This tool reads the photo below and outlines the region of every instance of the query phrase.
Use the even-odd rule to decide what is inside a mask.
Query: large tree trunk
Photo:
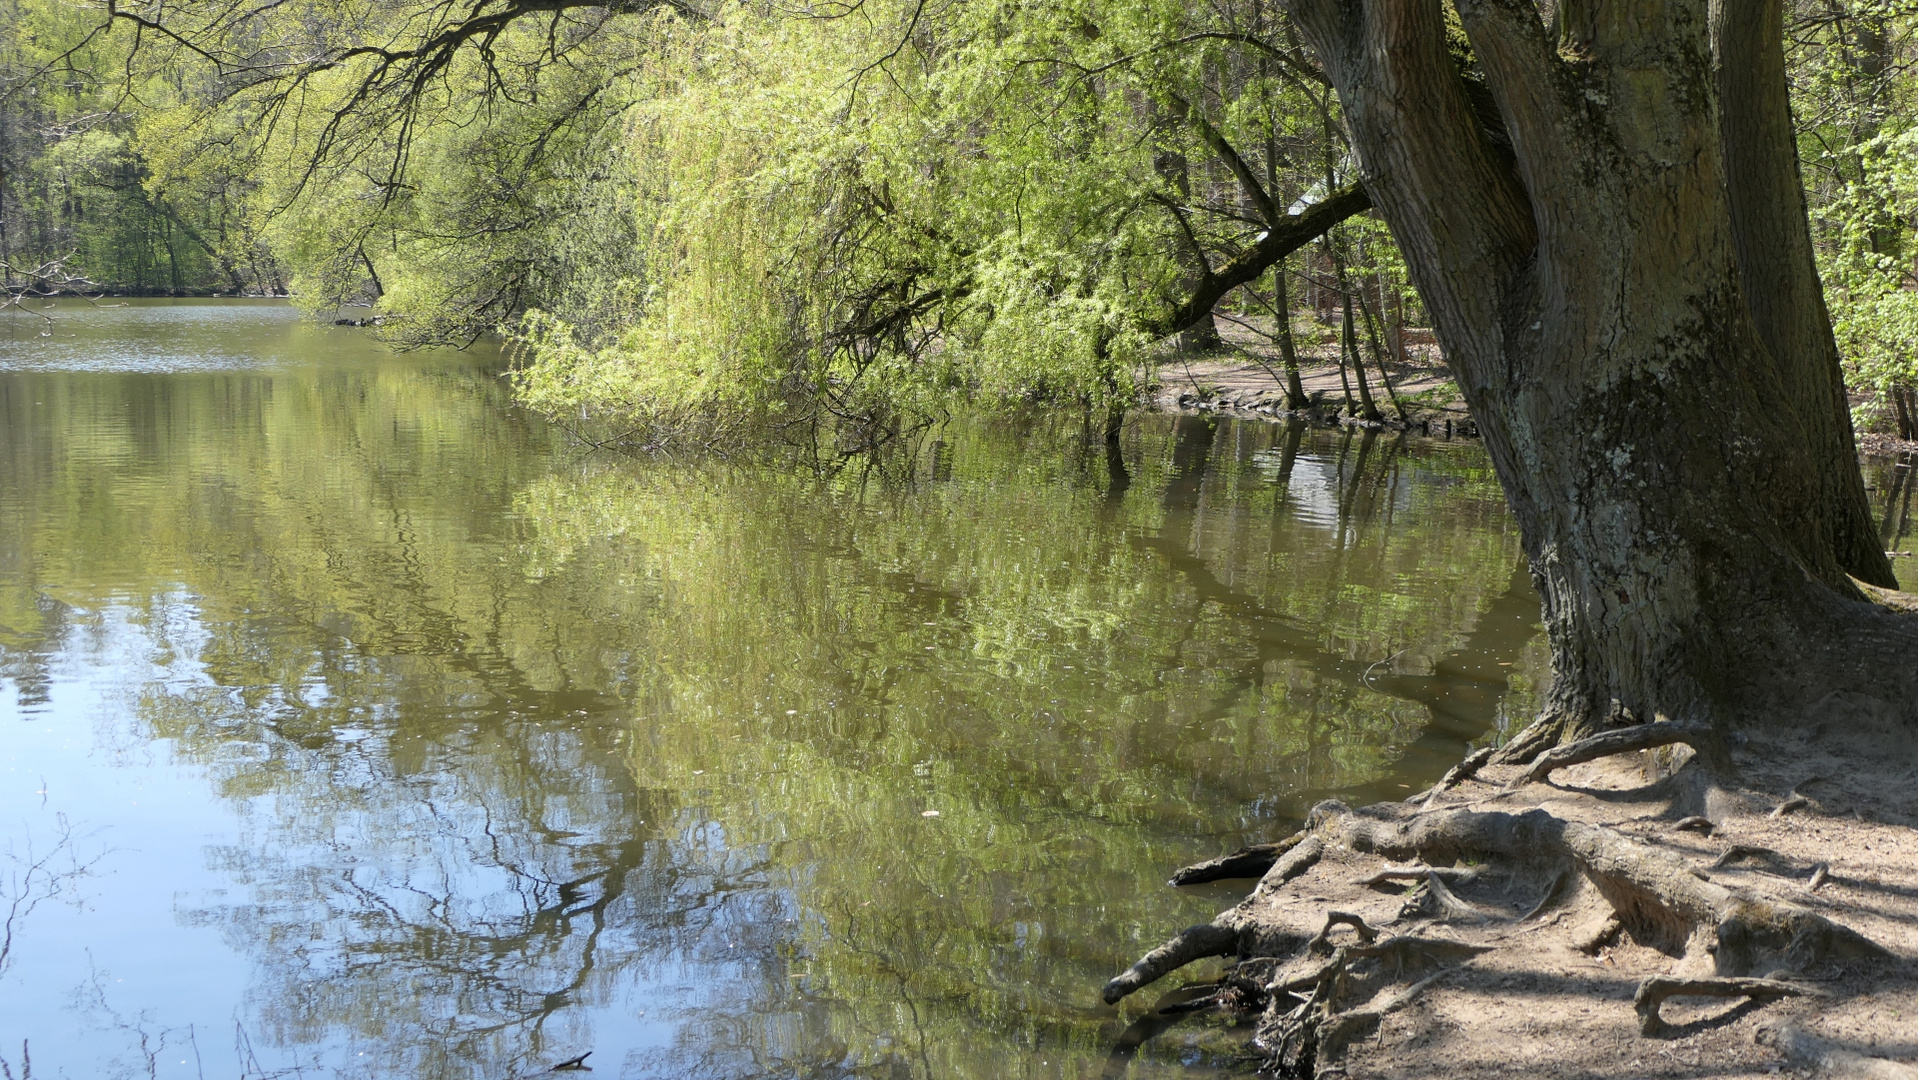
[[[1712,0],[1713,42],[1729,214],[1741,286],[1757,331],[1806,427],[1806,452],[1821,461],[1821,477],[1832,486],[1819,500],[1832,509],[1832,543],[1840,564],[1854,576],[1882,587],[1897,588],[1896,579],[1873,527],[1860,473],[1840,360],[1815,263],[1790,111],[1782,39],[1782,0]]]
[[[1836,356],[1817,284],[1789,134],[1775,2],[1731,3],[1715,28],[1708,0],[1560,0],[1553,42],[1533,0],[1456,0],[1463,25],[1510,139],[1507,147],[1486,134],[1446,43],[1441,0],[1288,0],[1296,20],[1338,90],[1364,185],[1399,241],[1504,485],[1541,592],[1555,669],[1544,716],[1516,745],[1527,753],[1625,716],[1720,724],[1767,715],[1796,716],[1832,693],[1869,696],[1908,716],[1918,684],[1908,657],[1918,626],[1869,603],[1847,575],[1889,585],[1852,453]]]

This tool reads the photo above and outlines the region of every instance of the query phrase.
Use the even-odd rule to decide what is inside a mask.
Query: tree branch
[[[1191,121],[1205,143],[1225,163],[1257,210],[1263,223],[1270,226],[1278,222],[1279,214],[1270,196],[1249,166],[1219,130],[1204,117],[1201,111],[1177,95],[1172,95],[1186,117]]]
[[[1254,280],[1274,263],[1319,237],[1334,226],[1371,208],[1371,199],[1363,188],[1354,184],[1309,207],[1297,215],[1283,215],[1251,247],[1201,279],[1187,298],[1145,326],[1149,333],[1161,337],[1185,330],[1210,314],[1214,306],[1232,289]]]

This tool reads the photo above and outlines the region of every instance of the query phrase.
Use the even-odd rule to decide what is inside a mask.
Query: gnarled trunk
[[[1366,189],[1395,233],[1478,422],[1520,527],[1544,604],[1555,669],[1544,717],[1518,745],[1526,754],[1624,715],[1716,724],[1760,714],[1794,715],[1833,691],[1869,695],[1908,715],[1918,683],[1904,652],[1918,642],[1918,626],[1869,603],[1849,578],[1892,584],[1857,474],[1837,357],[1816,280],[1786,108],[1776,0],[1758,2],[1559,0],[1554,41],[1532,0],[1457,0],[1456,7],[1510,142],[1486,134],[1466,79],[1447,50],[1441,0],[1289,0],[1293,15],[1338,90]]]

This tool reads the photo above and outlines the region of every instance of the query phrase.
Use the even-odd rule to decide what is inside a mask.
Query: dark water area
[[[1915,490],[1918,486],[1918,454],[1907,452],[1900,454],[1867,458],[1864,463],[1864,477],[1885,546],[1903,591],[1918,591],[1918,543],[1913,534],[1918,522],[1914,517]]]
[[[269,301],[135,301],[120,307],[61,306],[50,337],[30,318],[0,322],[0,916],[12,909],[0,986],[0,1058],[43,1076],[523,1077],[586,1052],[597,1076],[951,1078],[1242,1075],[1243,1029],[1190,1020],[1114,1058],[1150,999],[1105,1008],[1098,988],[1162,938],[1237,899],[1245,882],[1174,891],[1164,881],[1178,865],[1285,834],[1316,799],[1401,797],[1531,712],[1545,671],[1536,604],[1498,487],[1481,448],[1272,424],[1147,415],[1125,429],[1129,487],[1111,484],[1102,448],[1069,418],[953,422],[921,440],[909,477],[591,454],[513,406],[494,355],[386,352],[357,329],[311,325]],[[1907,536],[1908,470],[1883,462],[1868,471],[1891,538]]]

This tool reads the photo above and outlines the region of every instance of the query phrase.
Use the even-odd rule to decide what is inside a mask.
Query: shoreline
[[[1407,414],[1402,421],[1380,387],[1374,390],[1382,420],[1369,421],[1345,412],[1339,364],[1317,360],[1301,364],[1301,383],[1313,404],[1305,411],[1286,408],[1286,392],[1277,369],[1257,361],[1226,357],[1178,358],[1160,364],[1158,384],[1147,403],[1149,408],[1168,413],[1242,415],[1271,419],[1297,418],[1324,425],[1416,432],[1427,436],[1444,437],[1447,427],[1458,437],[1476,437],[1476,426],[1462,402],[1448,369],[1443,366],[1396,365],[1389,373]]]
[[[1133,1024],[1206,1020],[1200,1039],[1224,1051],[1254,1028],[1261,1058],[1285,1060],[1283,1015],[1327,991],[1299,978],[1336,956],[1352,964],[1334,992],[1354,1028],[1278,1075],[1326,1077],[1528,1076],[1570,1078],[1830,1076],[1914,1080],[1918,1072],[1918,762],[1894,720],[1833,702],[1834,721],[1809,738],[1796,731],[1755,731],[1730,754],[1737,779],[1714,783],[1684,746],[1640,750],[1570,765],[1536,782],[1521,766],[1489,766],[1452,789],[1355,810],[1323,803],[1286,853],[1218,869],[1219,859],[1180,871],[1187,884],[1264,873],[1245,900],[1214,922],[1222,940],[1200,950],[1239,954],[1217,976],[1175,976],[1139,995],[1154,1004]],[[1766,954],[1748,974],[1778,982],[1752,998],[1713,984],[1726,935],[1699,924],[1687,935],[1620,900],[1621,877],[1571,872],[1543,859],[1431,858],[1429,866],[1353,839],[1369,830],[1437,828],[1435,823],[1508,817],[1604,832],[1624,848],[1683,867],[1695,889],[1752,909],[1798,911],[1862,935],[1889,955],[1863,956],[1833,946],[1801,965]],[[1168,947],[1209,927],[1196,927],[1147,956],[1108,986],[1108,997],[1152,981]],[[1642,1003],[1676,978],[1711,996],[1674,996],[1647,1012]],[[1272,992],[1296,982],[1296,997]]]

